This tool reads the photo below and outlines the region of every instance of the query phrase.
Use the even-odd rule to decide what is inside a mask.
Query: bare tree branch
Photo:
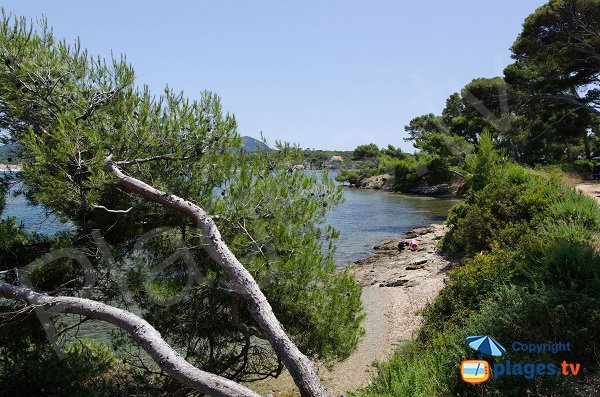
[[[184,161],[192,159],[198,156],[198,154],[193,155],[180,157],[174,157],[170,155],[159,155],[151,157],[138,159],[118,161],[113,162],[118,166],[122,166],[134,164],[140,164],[153,161],[167,160],[178,161]]]
[[[239,261],[224,241],[215,223],[205,210],[193,203],[180,197],[163,192],[137,179],[123,173],[114,161],[108,157],[106,161],[106,170],[115,176],[122,187],[148,200],[172,209],[191,219],[202,233],[206,241],[205,249],[213,260],[222,268],[229,277],[234,287],[244,298],[251,314],[290,373],[302,396],[327,396],[327,392],[320,380],[313,364],[297,347],[288,336],[274,314],[272,308],[253,277]]]
[[[241,396],[256,397],[260,395],[245,387],[230,380],[198,369],[189,363],[164,341],[159,332],[143,319],[130,312],[92,300],[75,297],[55,297],[35,292],[30,289],[0,282],[0,296],[7,299],[24,302],[29,305],[36,305],[54,313],[67,313],[83,315],[91,319],[106,321],[126,331],[137,341],[159,366],[175,379],[189,386],[202,393],[217,397],[237,397]]]
[[[116,210],[110,209],[104,206],[100,205],[94,205],[94,208],[101,209],[105,210],[106,212],[113,213],[118,213],[125,214],[130,212],[133,208],[134,207],[131,207],[126,210]]]

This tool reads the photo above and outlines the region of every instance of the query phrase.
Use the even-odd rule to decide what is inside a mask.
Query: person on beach
[[[409,248],[413,251],[414,251],[418,250],[419,246],[418,247],[418,242],[414,239],[412,239],[409,244]]]

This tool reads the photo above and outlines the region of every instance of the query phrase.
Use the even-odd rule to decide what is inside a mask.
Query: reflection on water
[[[371,255],[373,246],[382,241],[396,238],[405,232],[416,227],[427,226],[433,223],[440,223],[444,221],[451,207],[459,201],[452,199],[439,199],[426,197],[410,196],[387,192],[344,188],[345,202],[339,205],[330,212],[327,217],[327,223],[340,231],[335,258],[338,266],[344,266],[349,263]]]

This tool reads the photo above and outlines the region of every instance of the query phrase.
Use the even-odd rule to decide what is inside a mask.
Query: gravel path
[[[421,323],[421,316],[417,313],[439,293],[444,284],[445,274],[452,263],[435,253],[435,246],[447,229],[441,225],[433,225],[427,228],[421,228],[408,232],[403,238],[386,242],[375,247],[375,255],[351,265],[358,283],[363,287],[362,300],[366,315],[363,325],[366,332],[357,349],[348,359],[335,365],[331,370],[320,368],[319,372],[329,391],[331,396],[345,395],[347,391],[367,385],[371,380],[375,369],[372,362],[387,360],[393,352],[396,345],[404,340],[408,340]],[[290,376],[285,372],[279,378],[248,385],[258,392],[275,396],[298,396]],[[419,251],[406,250],[398,252],[397,243],[402,240],[409,241],[412,237],[419,242]]]

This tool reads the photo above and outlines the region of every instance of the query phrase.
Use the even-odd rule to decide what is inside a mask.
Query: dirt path
[[[335,365],[333,369],[320,368],[319,373],[332,396],[344,395],[348,391],[367,385],[372,378],[375,369],[372,365],[374,361],[383,361],[389,358],[397,344],[404,340],[408,340],[421,323],[421,318],[417,313],[438,294],[444,283],[445,271],[450,263],[435,252],[435,246],[446,230],[442,225],[432,225],[431,227],[416,229],[408,233],[402,240],[414,238],[419,242],[420,249],[414,252],[407,250],[399,252],[397,248],[398,239],[381,244],[374,255],[353,265],[356,280],[363,288],[362,301],[366,314],[364,323],[365,335],[359,344],[356,351],[346,360]],[[298,395],[289,374],[285,373],[277,379],[248,385],[262,394],[271,394],[275,396],[291,396]]]
[[[594,181],[586,181],[578,185],[577,186],[577,190],[578,189],[585,193],[596,200],[596,201],[600,203],[600,181]]]

